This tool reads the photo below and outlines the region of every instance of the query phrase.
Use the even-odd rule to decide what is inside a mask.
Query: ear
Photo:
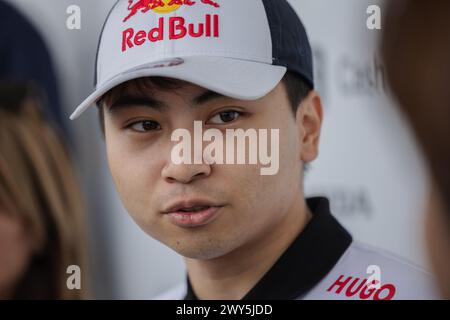
[[[300,159],[306,163],[311,162],[317,158],[319,151],[319,143],[323,117],[323,109],[320,96],[315,90],[312,90],[302,102],[297,110],[296,117],[299,133],[299,142],[301,143],[300,154]]]

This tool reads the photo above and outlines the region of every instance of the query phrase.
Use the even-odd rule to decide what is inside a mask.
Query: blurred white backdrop
[[[377,52],[377,44],[381,31],[366,29],[367,6],[374,4],[382,6],[381,0],[290,0],[293,6],[304,22],[315,53],[316,79],[326,108],[319,159],[313,163],[305,179],[306,194],[322,194],[330,197],[333,211],[340,221],[351,231],[355,238],[391,251],[423,267],[427,267],[422,240],[422,213],[427,185],[426,172],[408,128],[389,97],[384,80],[384,71]],[[183,260],[177,255],[145,234],[135,225],[120,203],[108,171],[104,145],[99,129],[96,110],[90,110],[77,121],[67,123],[74,138],[79,173],[87,200],[92,262],[92,275],[96,296],[100,298],[149,299],[166,288],[184,280]],[[6,0],[17,8],[33,22],[45,39],[53,56],[61,87],[62,107],[67,115],[91,92],[93,85],[95,56],[98,38],[104,21],[115,0]],[[81,30],[66,29],[67,9],[72,4],[81,8]]]

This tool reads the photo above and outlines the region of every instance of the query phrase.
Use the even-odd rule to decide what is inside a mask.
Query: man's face
[[[242,101],[214,94],[198,86],[188,85],[174,91],[157,91],[145,96],[130,87],[124,91],[115,104],[105,107],[105,135],[109,165],[119,194],[127,210],[139,226],[148,234],[186,257],[197,259],[210,259],[221,256],[263,235],[281,221],[296,198],[301,197],[302,155],[302,136],[304,132],[293,113],[283,84],[279,84],[272,92],[257,101]],[[211,128],[218,129],[224,133],[229,129],[279,129],[279,172],[274,175],[261,175],[261,164],[173,164],[171,157],[172,149],[178,142],[171,141],[172,131],[181,128],[188,129],[194,137],[194,121],[202,121],[204,131]],[[188,202],[192,200],[201,200],[220,207],[215,215],[205,224],[193,227],[184,227],[173,223],[166,211],[177,202]],[[209,144],[204,141],[203,149]]]

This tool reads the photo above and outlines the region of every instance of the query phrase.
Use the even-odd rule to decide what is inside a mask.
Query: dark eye
[[[209,123],[216,124],[221,124],[228,123],[234,121],[240,116],[241,116],[241,112],[236,111],[232,110],[228,110],[230,111],[224,111],[217,114],[208,121]]]
[[[161,126],[157,122],[149,120],[145,120],[147,121],[143,121],[135,122],[128,127],[137,132],[146,133],[144,132],[159,130],[161,129]]]

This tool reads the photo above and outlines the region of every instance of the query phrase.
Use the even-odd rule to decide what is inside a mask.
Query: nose
[[[177,182],[185,184],[190,183],[196,180],[204,178],[209,176],[211,172],[211,166],[205,163],[201,164],[174,164],[170,162],[162,169],[162,176],[166,182],[172,183]]]

